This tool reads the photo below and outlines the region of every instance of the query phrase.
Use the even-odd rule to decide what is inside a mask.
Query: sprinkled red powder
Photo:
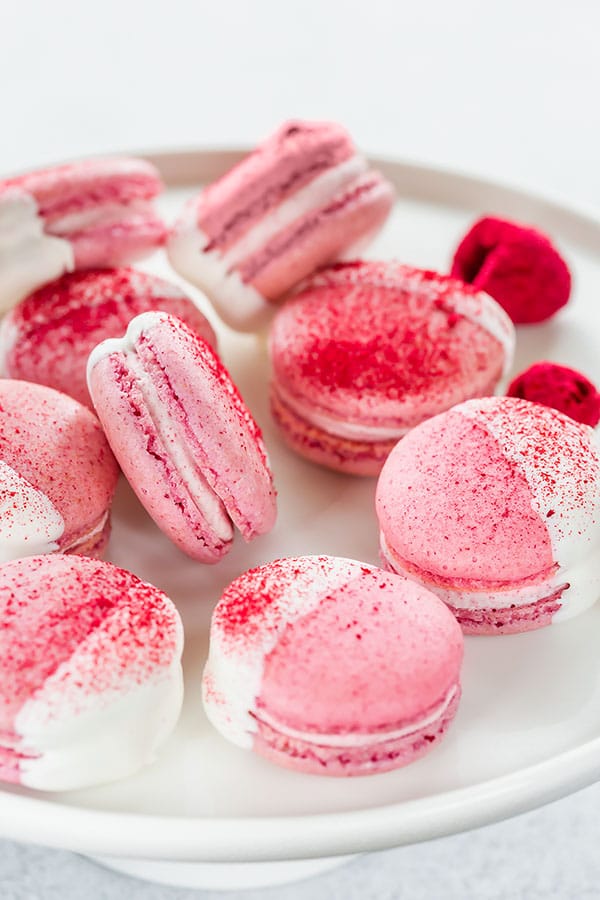
[[[494,217],[485,217],[476,222],[461,241],[455,253],[451,269],[451,275],[475,286],[491,295],[506,311],[515,323],[537,323],[549,318],[568,302],[571,288],[571,276],[566,263],[546,236],[532,228]]]
[[[595,426],[600,420],[600,394],[594,385],[586,377],[576,370],[550,362],[543,361],[534,364],[515,378],[508,387],[507,395],[524,399],[545,405],[557,409],[580,423]]]
[[[83,688],[86,694],[136,687],[152,678],[158,669],[169,666],[178,652],[180,627],[176,611],[166,596],[156,588],[140,581],[135,575],[105,562],[85,558],[50,555],[5,563],[0,570],[0,658],[0,731],[10,733],[14,718],[24,703],[60,668],[64,689]]]

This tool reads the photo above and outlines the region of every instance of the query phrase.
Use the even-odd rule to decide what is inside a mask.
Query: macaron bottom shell
[[[325,745],[319,744],[317,736],[312,740],[305,740],[287,735],[257,718],[257,731],[254,737],[253,748],[255,752],[277,765],[305,773],[341,777],[380,774],[410,764],[425,755],[436,745],[446,732],[457,711],[461,694],[460,687],[456,686],[450,700],[437,720],[400,737],[385,738],[385,734],[374,734],[371,740],[355,747]]]
[[[371,442],[367,441],[357,441],[335,435],[325,431],[310,423],[292,410],[273,388],[271,392],[271,413],[284,440],[292,450],[312,462],[343,473],[361,476],[377,476],[398,439]]]

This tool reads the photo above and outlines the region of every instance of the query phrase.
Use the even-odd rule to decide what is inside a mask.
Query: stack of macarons
[[[171,228],[154,208],[163,186],[157,169],[142,159],[102,159],[70,164],[0,181],[0,540],[0,779],[46,790],[67,789],[127,776],[153,759],[177,723],[182,697],[182,624],[174,603],[155,587],[101,559],[109,541],[112,502],[120,470],[167,539],[199,564],[217,564],[231,551],[237,530],[247,542],[271,532],[276,520],[276,489],[261,431],[218,354],[215,330],[187,289],[129,265],[162,248],[176,274],[204,292],[222,322],[239,331],[269,330],[271,415],[288,449],[311,462],[349,475],[380,476],[375,488],[383,569],[347,558],[313,555],[271,561],[235,577],[214,610],[202,687],[206,716],[227,740],[300,772],[339,776],[381,773],[410,763],[438,745],[456,714],[460,700],[463,634],[510,634],[550,625],[583,611],[600,596],[593,560],[600,549],[600,443],[593,428],[600,419],[600,393],[580,372],[543,362],[516,377],[502,398],[516,342],[515,324],[541,322],[567,304],[571,288],[570,270],[550,240],[534,228],[488,216],[476,222],[458,245],[448,275],[389,260],[364,260],[357,256],[383,226],[394,203],[394,188],[357,150],[347,131],[334,123],[290,121],[211,185],[189,199]]]

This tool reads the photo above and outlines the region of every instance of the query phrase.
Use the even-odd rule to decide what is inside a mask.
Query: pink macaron
[[[235,525],[247,541],[270,530],[276,518],[276,503],[272,477],[259,429],[211,346],[175,317],[161,312],[148,312],[132,320],[123,339],[107,339],[91,353],[88,365],[88,388],[113,451],[137,495],[158,526],[185,552],[202,562],[215,563],[231,548]]]
[[[436,746],[456,712],[459,700],[463,640],[459,626],[442,602],[421,586],[363,563],[332,557],[305,557],[279,560],[243,574],[226,589],[213,614],[210,636],[210,650],[203,681],[203,702],[209,719],[224,736],[239,746],[252,749],[273,762],[304,772],[342,776],[380,773],[412,762]]]
[[[0,779],[42,790],[67,790],[126,777],[152,760],[178,720],[183,691],[180,661],[184,635],[179,615],[171,602],[160,590],[139,580],[135,575],[102,561],[54,555],[33,557],[10,562],[0,566],[0,659]]]
[[[97,418],[86,408],[71,398],[50,388],[21,381],[0,379],[0,562],[37,554],[59,552],[96,556],[102,553],[110,535],[110,508],[119,473],[118,467]]]
[[[466,633],[493,634],[527,631],[570,618],[592,605],[600,596],[600,443],[594,430],[551,408],[516,398],[498,397],[468,401],[420,425],[398,444],[385,463],[377,488],[377,511],[381,532],[382,555],[390,570],[412,577],[448,603]]]
[[[86,367],[89,354],[96,345],[105,339],[122,335],[132,318],[146,311],[159,310],[171,313],[184,321],[212,346],[216,346],[216,337],[210,324],[190,298],[176,285],[155,276],[128,268],[94,269],[70,273],[42,287],[19,303],[0,321],[0,370],[4,375],[47,385],[68,394],[86,405],[92,407],[86,381]]]
[[[76,269],[121,265],[146,256],[162,243],[165,237],[165,226],[154,210],[152,201],[163,188],[158,173],[152,165],[140,159],[115,158],[88,160],[59,166],[0,181],[0,311],[4,311],[42,285]]]
[[[361,475],[376,475],[396,442],[420,422],[466,399],[493,393],[511,363],[514,344],[514,329],[506,313],[488,296],[443,275],[390,262],[352,262],[333,265],[309,279],[298,294],[277,313],[269,336],[272,365],[271,405],[273,416],[289,446],[312,461],[341,471]]]
[[[392,208],[394,193],[390,184],[359,154],[347,132],[339,125],[327,122],[288,121],[250,155],[188,203],[168,239],[167,248],[171,264],[183,276],[206,291],[223,320],[232,327],[244,331],[258,327],[267,320],[274,304],[302,279],[321,266],[364,245],[380,229]]]

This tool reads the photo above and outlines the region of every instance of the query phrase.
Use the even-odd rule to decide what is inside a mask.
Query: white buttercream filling
[[[274,388],[276,393],[290,410],[308,423],[333,436],[355,441],[360,441],[373,443],[381,441],[398,440],[406,435],[412,429],[405,427],[392,428],[353,423],[348,421],[342,421],[319,410],[289,393],[285,388],[278,384]]]
[[[69,241],[44,233],[44,219],[38,213],[38,207],[32,196],[17,188],[0,194],[0,311],[7,310],[40,286],[74,269],[74,253]]]
[[[458,688],[455,684],[448,692],[442,703],[426,716],[403,727],[384,731],[361,732],[357,731],[342,733],[323,734],[318,732],[304,731],[294,729],[278,721],[266,713],[263,708],[256,715],[257,720],[267,725],[280,735],[309,744],[326,747],[337,748],[355,748],[369,746],[401,739],[424,729],[440,720],[456,695]]]
[[[88,388],[92,397],[94,393],[90,381],[91,372],[102,358],[115,354],[122,355],[143,397],[146,411],[151,419],[172,463],[191,498],[218,539],[227,543],[233,539],[233,526],[221,500],[212,489],[200,471],[179,424],[174,417],[170,416],[158,394],[151,375],[145,369],[137,354],[136,343],[145,332],[166,319],[165,314],[160,312],[146,312],[134,318],[130,323],[124,336],[116,339],[108,339],[98,345],[89,356],[87,368]]]
[[[0,459],[0,563],[28,556],[49,553],[57,550],[65,527],[63,517],[45,494],[35,488],[24,478],[5,462]]]
[[[98,204],[86,209],[66,214],[52,221],[50,228],[53,234],[58,235],[72,234],[91,229],[115,224],[132,215],[148,216],[154,214],[152,202],[142,199],[126,203],[110,203]]]
[[[108,521],[110,513],[108,509],[100,519],[98,523],[92,527],[89,531],[77,538],[67,546],[62,548],[62,552],[66,553],[86,544],[94,537],[101,534],[104,530]]]

